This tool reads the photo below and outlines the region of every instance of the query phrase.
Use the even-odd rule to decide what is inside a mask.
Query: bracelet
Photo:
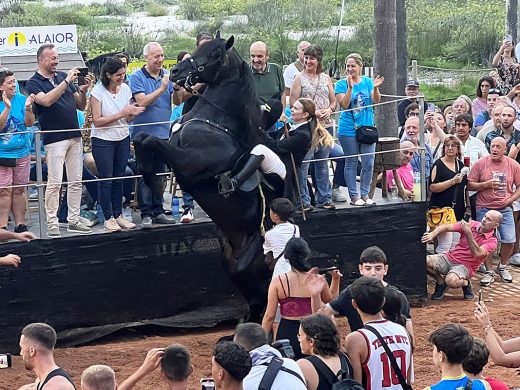
[[[68,81],[65,79],[64,78],[63,82],[64,80],[68,87],[70,85]]]
[[[454,185],[454,180],[452,177],[450,180],[451,185]]]
[[[485,334],[486,333],[488,329],[492,328],[492,325],[486,325],[483,330],[484,330]]]

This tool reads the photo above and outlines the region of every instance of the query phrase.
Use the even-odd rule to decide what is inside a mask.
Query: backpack
[[[335,375],[330,369],[321,359],[316,356],[310,356],[305,359],[310,361],[318,372],[325,376],[325,377],[331,386],[331,390],[364,390],[360,384],[352,378],[352,367],[348,358],[345,354],[342,353],[338,356],[340,357],[341,367],[340,371]]]
[[[258,388],[258,390],[270,390],[275,379],[279,371],[283,371],[295,376],[306,386],[304,379],[296,372],[283,366],[283,359],[278,357],[274,357],[269,364],[265,363],[267,367],[266,371],[265,371]]]

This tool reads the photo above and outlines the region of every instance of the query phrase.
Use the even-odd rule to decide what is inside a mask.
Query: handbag
[[[284,250],[275,258],[272,251],[269,251],[265,256],[264,261],[266,265],[269,269],[270,271],[274,271],[275,266],[277,262],[283,255],[285,251],[285,247]],[[294,230],[293,234],[291,238],[294,238],[296,233],[296,225],[294,225]]]
[[[356,124],[354,115],[352,111],[348,111],[351,113],[355,129],[356,137],[356,141],[363,144],[373,144],[378,142],[379,136],[377,128],[374,126],[359,126]]]
[[[432,207],[427,210],[427,224],[430,229],[433,229],[440,225],[453,224],[457,223],[456,216],[454,210],[456,204],[456,200],[459,188],[459,185],[457,185],[454,192],[452,203],[452,207],[444,207],[440,208]]]
[[[389,348],[385,340],[376,329],[369,325],[364,325],[364,329],[371,331],[378,339],[384,349],[389,360],[393,371],[397,377],[401,386],[403,390],[412,390],[412,386],[407,383],[401,370],[397,363],[394,355]]]

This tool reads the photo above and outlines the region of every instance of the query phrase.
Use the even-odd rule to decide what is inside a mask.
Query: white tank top
[[[363,379],[365,390],[388,389],[402,390],[399,380],[393,369],[384,349],[375,334],[368,330],[364,329],[357,330],[363,335],[367,344],[368,352],[368,359],[362,365],[364,375]],[[408,373],[411,369],[413,383],[413,364],[411,346],[409,335],[405,328],[398,324],[385,320],[380,320],[366,323],[377,330],[385,340],[393,353],[397,363],[401,370],[405,379],[408,379]]]

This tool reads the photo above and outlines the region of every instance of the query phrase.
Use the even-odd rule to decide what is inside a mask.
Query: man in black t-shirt
[[[35,113],[39,122],[40,130],[47,131],[43,136],[43,140],[48,170],[48,180],[45,198],[45,206],[49,238],[56,238],[61,236],[59,228],[57,213],[59,204],[59,193],[63,178],[63,167],[65,163],[69,183],[67,191],[68,217],[68,227],[67,231],[77,233],[92,233],[91,229],[81,220],[80,211],[82,191],[83,153],[81,134],[77,117],[76,109],[84,110],[86,105],[86,94],[90,80],[89,76],[85,76],[86,84],[77,87],[74,83],[78,78],[79,68],[75,67],[66,73],[57,70],[59,62],[58,52],[53,44],[43,44],[38,50],[37,55],[38,69],[26,84],[28,92],[35,95]]]
[[[388,271],[388,265],[385,253],[378,246],[372,246],[365,249],[360,256],[359,267],[359,271],[362,276],[375,278],[381,281],[386,288],[392,288],[397,292],[401,299],[402,304],[401,313],[407,320],[406,328],[413,337],[413,330],[410,312],[410,305],[405,295],[398,289],[394,286],[390,285],[383,280]],[[359,315],[352,305],[352,295],[350,291],[350,285],[343,290],[340,292],[339,296],[320,310],[327,315],[333,315],[346,316],[352,333],[364,326]]]
[[[53,354],[57,336],[55,330],[50,326],[44,323],[33,323],[28,325],[22,330],[19,344],[20,346],[20,356],[22,357],[26,370],[32,370],[37,376],[38,390],[43,390],[50,388],[57,390],[75,390],[75,387],[69,374],[64,370],[56,365]]]

